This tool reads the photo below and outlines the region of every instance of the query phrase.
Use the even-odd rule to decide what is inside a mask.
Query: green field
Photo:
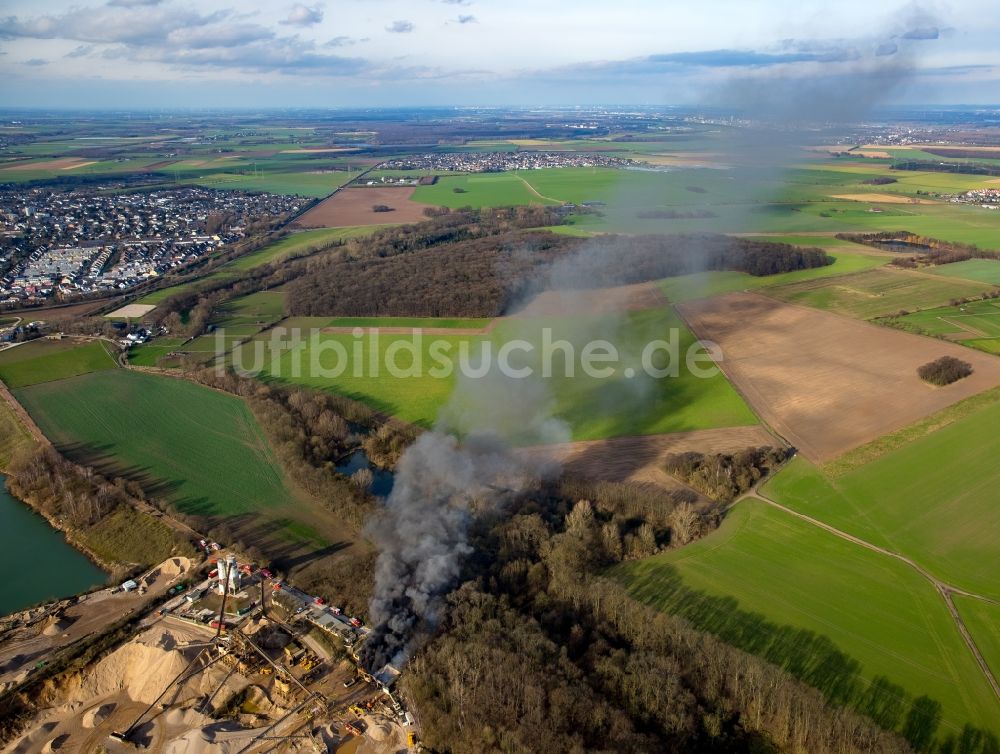
[[[847,469],[833,479],[799,457],[765,486],[764,492],[789,507],[815,517],[874,544],[908,556],[942,580],[977,593],[1000,599],[1000,569],[993,567],[1000,551],[995,534],[1000,526],[1000,506],[996,505],[1000,479],[1000,465],[996,461],[996,427],[1000,419],[1000,400],[992,400],[951,423],[888,451],[866,464]]]
[[[178,535],[175,531],[153,516],[141,512],[129,506],[124,506],[85,531],[82,538],[87,547],[104,560],[112,562],[154,564],[161,563],[174,553]]]
[[[439,341],[451,349],[447,364],[454,366],[462,361],[461,350],[466,349],[465,364],[477,367],[484,342],[494,344],[493,354],[501,343],[516,337],[527,341],[540,353],[542,326],[552,327],[552,340],[568,339],[580,354],[583,344],[593,338],[610,338],[622,356],[616,375],[607,379],[587,377],[577,368],[576,378],[561,377],[562,357],[553,358],[554,372],[560,376],[543,380],[553,396],[553,414],[568,421],[575,439],[595,439],[615,436],[672,432],[756,423],[754,415],[721,374],[705,379],[696,378],[683,364],[684,353],[695,339],[671,309],[632,313],[619,328],[608,324],[606,317],[582,317],[575,320],[507,320],[488,335],[438,335],[422,337],[417,350],[424,365],[419,376],[392,376],[386,367],[386,353],[414,340],[408,335],[381,335],[323,334],[305,343],[301,351],[284,353],[275,365],[266,357],[263,371],[271,379],[326,389],[361,400],[376,408],[424,426],[431,426],[455,386],[457,368],[449,376],[432,376],[429,369],[437,363],[430,352],[432,341]],[[640,376],[639,355],[649,341],[668,337],[672,328],[676,328],[681,367],[677,378],[625,377],[622,371],[630,364]],[[376,376],[367,367],[354,377],[354,345],[361,347],[361,366],[367,365],[374,351],[381,368]],[[252,347],[241,348],[236,358],[247,370],[255,367]],[[338,343],[349,359],[339,375],[329,374],[342,362],[333,345]],[[413,361],[405,351],[396,361],[405,370]],[[282,324],[293,327],[307,324],[293,319]],[[301,364],[298,377],[294,375],[294,363]],[[272,333],[264,332],[258,340],[268,340]],[[334,320],[319,320],[326,327]]]
[[[489,173],[454,176],[442,176],[435,184],[427,186],[417,186],[411,198],[415,202],[454,208],[470,206],[474,208],[518,205],[557,205],[560,201],[542,197],[533,192],[528,184],[513,172],[507,173]]]
[[[223,266],[222,270],[247,270],[292,256],[318,250],[338,241],[364,236],[378,230],[380,226],[326,228],[298,231],[260,249],[237,259]]]
[[[792,303],[800,304],[864,319],[894,314],[902,310],[911,311],[940,307],[953,299],[980,296],[992,287],[983,283],[942,277],[901,270],[875,269],[829,279],[811,280],[770,288],[767,295]]]
[[[34,341],[0,352],[0,379],[11,389],[71,377],[96,371],[114,369],[117,364],[104,341],[90,341],[82,344],[66,339],[56,341],[46,339]]]
[[[157,338],[147,343],[133,346],[129,350],[128,355],[129,363],[135,366],[150,367],[156,366],[159,359],[172,352],[178,351],[185,339],[179,338]]]
[[[882,257],[837,250],[828,253],[836,260],[832,265],[765,276],[755,276],[735,271],[707,272],[664,279],[659,283],[665,295],[671,302],[680,302],[738,291],[757,289],[826,278],[872,269],[886,264],[887,260]]]
[[[822,690],[829,698],[858,707],[889,727],[905,731],[910,711],[940,706],[940,725],[931,726],[930,734],[940,739],[958,735],[965,723],[1000,734],[1000,706],[954,625],[943,600],[930,583],[905,564],[842,539],[758,501],[744,500],[730,512],[719,531],[683,548],[617,567],[613,572],[638,599],[681,616],[730,643],[760,655]]]
[[[181,380],[116,369],[23,388],[15,394],[49,438],[71,458],[140,481],[152,493],[170,500],[183,513],[211,516],[236,516],[282,508],[293,500],[278,465],[248,407],[240,399]]]
[[[249,175],[234,173],[213,173],[199,176],[190,182],[210,188],[251,191],[258,191],[315,198],[326,197],[339,187],[356,178],[360,171],[348,171],[339,170],[323,172],[304,171],[290,172],[273,172],[265,171],[257,175]]]
[[[879,322],[911,332],[946,338],[989,353],[1000,354],[1000,300],[990,299],[981,301],[975,301],[960,305],[933,308],[899,317],[893,317]]]
[[[977,599],[956,595],[954,599],[955,605],[992,673],[996,678],[1000,679],[1000,605],[992,604]]]
[[[939,275],[977,281],[1000,286],[1000,261],[991,259],[971,259],[951,264],[937,266],[927,269],[931,273]]]
[[[401,317],[335,317],[331,318],[313,317],[304,318],[298,317],[289,319],[285,324],[307,328],[314,327],[323,328],[327,327],[396,328],[426,329],[433,328],[446,328],[451,329],[464,328],[485,328],[492,320],[488,318],[437,318],[433,317],[425,318]]]
[[[33,446],[34,440],[31,434],[14,413],[12,408],[6,401],[0,400],[0,472],[8,471],[11,460],[19,453]]]

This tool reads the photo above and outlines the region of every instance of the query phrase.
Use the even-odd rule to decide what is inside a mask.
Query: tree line
[[[140,484],[118,477],[109,479],[93,469],[71,462],[50,446],[37,446],[19,453],[12,461],[7,478],[7,486],[11,493],[69,531],[72,539],[96,556],[87,544],[88,538],[106,525],[110,518],[123,509],[137,510],[144,503],[149,503]],[[173,533],[173,541],[137,541],[136,536],[119,536],[110,544],[116,561],[102,563],[112,569],[116,578],[124,575],[136,566],[151,566],[176,553],[189,554],[193,552],[190,542],[178,533]]]
[[[708,270],[733,270],[759,276],[829,265],[833,260],[821,249],[727,237],[720,234],[690,234],[630,236],[603,236],[598,239],[583,239],[515,227],[498,233],[483,233],[478,225],[449,225],[446,239],[432,227],[425,243],[389,244],[377,238],[353,252],[309,258],[288,284],[288,313],[294,316],[338,316],[491,317],[503,314],[512,303],[552,285],[594,288],[643,282]],[[550,271],[556,263],[580,252],[567,266],[571,273],[553,281]]]
[[[792,451],[783,448],[765,447],[751,447],[733,454],[721,453],[708,455],[697,452],[686,452],[667,456],[663,465],[666,471],[700,492],[719,502],[731,502],[749,490],[762,479],[786,461]]]
[[[469,561],[464,581],[448,595],[448,610],[432,639],[414,655],[401,681],[420,716],[425,744],[440,752],[551,752],[620,751],[644,752],[783,751],[817,754],[852,752],[888,753],[913,751],[906,739],[878,727],[873,721],[798,679],[778,666],[695,629],[684,618],[655,610],[636,601],[606,570],[620,559],[608,527],[668,525],[673,513],[690,505],[684,500],[668,503],[659,514],[639,493],[605,487],[575,502],[566,493],[584,493],[588,483],[576,480],[560,488],[542,487],[518,500],[504,515],[481,521],[474,531],[475,554]],[[920,744],[927,729],[913,724],[912,740]]]
[[[870,246],[886,251],[897,252],[903,247],[911,247],[920,253],[907,257],[899,256],[893,259],[891,265],[910,268],[926,265],[941,265],[959,262],[974,258],[1000,259],[1000,252],[981,248],[973,244],[965,244],[924,236],[902,230],[900,231],[883,231],[867,233],[837,233],[836,238]]]

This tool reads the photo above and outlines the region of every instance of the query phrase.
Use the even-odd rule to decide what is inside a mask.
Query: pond
[[[107,575],[80,552],[68,544],[63,534],[50,526],[46,520],[9,494],[5,487],[5,478],[0,474],[0,573],[4,573],[4,586],[0,593],[0,615],[6,615],[42,601],[74,595],[105,583]]]
[[[374,476],[370,490],[372,494],[381,497],[387,497],[392,489],[394,480],[392,472],[375,467],[369,460],[364,450],[357,450],[343,463],[335,467],[337,471],[348,476],[363,468],[367,468],[371,470]]]

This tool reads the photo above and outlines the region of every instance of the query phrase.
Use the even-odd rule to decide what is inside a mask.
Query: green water
[[[47,521],[8,493],[4,485],[5,478],[0,474],[0,572],[3,576],[3,586],[0,590],[0,615],[5,615],[45,600],[73,595],[104,583],[107,575],[82,554],[67,543],[62,533],[52,528]]]

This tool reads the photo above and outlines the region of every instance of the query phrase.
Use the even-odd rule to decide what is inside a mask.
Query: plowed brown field
[[[424,210],[430,206],[412,201],[413,187],[358,187],[342,189],[312,208],[296,221],[296,225],[307,228],[334,227],[346,227],[419,222],[425,220]],[[388,212],[376,212],[372,209],[376,205],[385,205],[393,209]]]
[[[757,294],[736,293],[678,305],[679,310],[697,336],[720,344],[725,360],[719,365],[757,413],[809,459],[822,463],[875,438],[901,428],[973,394],[1000,384],[1000,358],[972,349],[855,320],[827,312],[779,302]],[[922,381],[915,372],[919,366],[947,354],[973,364],[973,375],[945,387],[934,387]]]

